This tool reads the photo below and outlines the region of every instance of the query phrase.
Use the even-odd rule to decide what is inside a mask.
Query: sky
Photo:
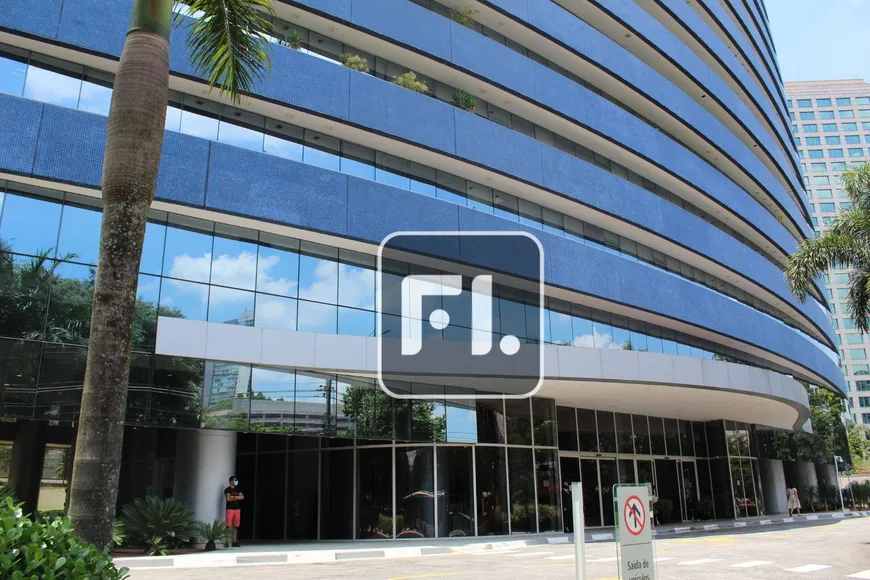
[[[766,5],[779,62],[784,81],[828,80],[861,78],[870,83],[870,0],[766,0]]]

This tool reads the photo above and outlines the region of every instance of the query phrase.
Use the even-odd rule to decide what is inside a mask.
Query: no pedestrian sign
[[[620,558],[620,580],[655,580],[656,576],[654,555],[652,541],[652,532],[649,496],[649,492],[647,486],[616,486],[616,495],[619,530]]]

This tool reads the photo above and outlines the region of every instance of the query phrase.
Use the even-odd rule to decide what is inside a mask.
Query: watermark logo
[[[381,388],[394,397],[420,399],[449,397],[453,399],[474,398],[528,397],[540,388],[543,378],[543,249],[537,238],[525,232],[400,232],[387,237],[379,248],[377,295],[378,378]]]

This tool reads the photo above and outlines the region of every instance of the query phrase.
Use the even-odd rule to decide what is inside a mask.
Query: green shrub
[[[468,6],[455,10],[451,10],[451,18],[458,23],[469,28],[474,28],[476,11],[472,6]]]
[[[128,577],[126,568],[116,569],[112,563],[111,557],[92,545],[80,542],[74,537],[69,518],[56,519],[50,522],[34,522],[22,514],[20,504],[15,504],[11,498],[5,498],[0,505],[0,578],[38,580],[120,580]]]
[[[38,519],[47,523],[49,523],[55,519],[64,517],[64,509],[53,509],[51,510],[43,510],[37,512]]]
[[[416,75],[412,70],[396,77],[396,78],[393,82],[397,85],[413,91],[417,93],[424,93],[429,90],[427,85],[421,81],[418,81]]]
[[[673,503],[671,500],[661,498],[653,505],[660,524],[666,524],[671,522],[671,513],[673,509]]]
[[[193,514],[188,506],[171,498],[163,499],[150,495],[144,498],[139,498],[123,506],[121,517],[130,539],[138,545],[145,545],[148,555],[163,555],[170,549],[183,546],[196,536]]]
[[[127,537],[126,528],[122,520],[115,520],[113,527],[113,543],[115,546],[119,546],[123,545]]]
[[[342,54],[339,58],[341,62],[345,67],[361,72],[367,73],[369,70],[367,62],[367,59],[355,54]]]
[[[12,489],[6,486],[0,485],[0,503],[5,503],[5,498],[10,498],[15,499]]]
[[[225,539],[227,528],[226,524],[216,520],[212,523],[199,521],[196,525],[199,536],[205,541],[205,551],[212,551],[216,549],[216,542]]]
[[[478,99],[475,96],[460,90],[456,90],[452,95],[453,105],[467,112],[473,112],[478,103]]]
[[[702,521],[706,521],[712,519],[714,514],[714,505],[712,500],[708,498],[703,498],[697,501],[696,508],[696,513],[698,514],[698,518]]]

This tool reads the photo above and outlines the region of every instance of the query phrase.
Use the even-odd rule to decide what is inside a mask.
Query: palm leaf
[[[243,94],[252,92],[254,83],[261,79],[271,63],[267,49],[269,45],[268,39],[275,30],[270,17],[274,12],[271,0],[189,0],[189,14],[197,14],[196,18],[183,20],[190,29],[188,44],[192,62],[196,71],[207,76],[210,87],[219,87],[221,96],[228,95],[236,105]]]
[[[870,210],[870,164],[865,163],[863,166],[851,166],[841,174],[840,181],[845,191],[856,208]]]
[[[870,271],[866,267],[862,268],[857,268],[850,274],[850,289],[847,303],[851,306],[852,314],[856,327],[863,333],[870,333],[870,312],[867,311],[870,306]]]
[[[811,238],[802,242],[798,251],[790,256],[785,271],[791,291],[803,301],[806,297],[806,293],[812,286],[814,277],[824,273],[830,268],[847,268],[854,264],[861,263],[870,263],[870,253],[867,245],[850,236],[837,234],[828,231],[819,238]]]

